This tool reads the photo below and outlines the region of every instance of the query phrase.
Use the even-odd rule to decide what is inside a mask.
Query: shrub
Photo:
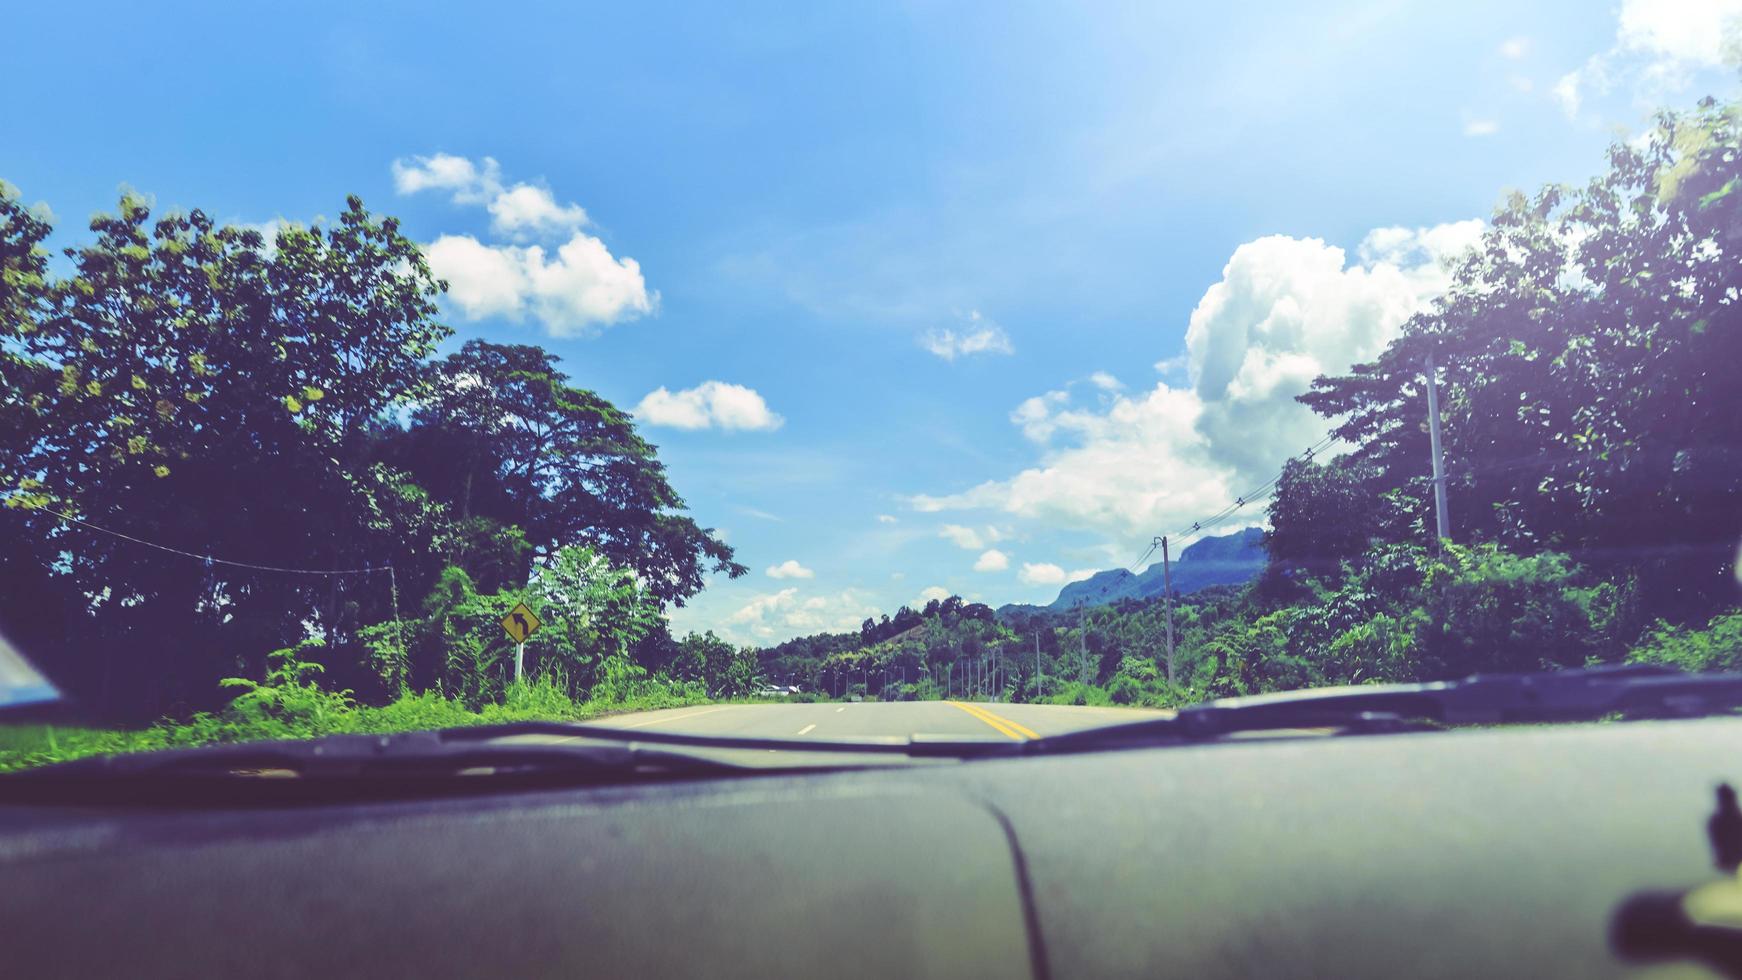
[[[1734,671],[1742,669],[1742,610],[1714,616],[1704,630],[1691,630],[1658,622],[1629,654],[1629,662],[1662,664],[1690,671]]]

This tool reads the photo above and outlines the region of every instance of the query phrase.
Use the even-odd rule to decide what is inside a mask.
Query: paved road
[[[892,702],[718,705],[669,709],[596,719],[589,724],[699,735],[820,739],[841,739],[886,736],[934,735],[953,737],[1028,739],[1167,714],[1153,710],[951,701]]]

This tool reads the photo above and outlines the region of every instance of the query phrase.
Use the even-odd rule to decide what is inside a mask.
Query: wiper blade
[[[512,789],[811,772],[900,764],[919,758],[954,759],[1013,753],[1017,746],[1007,741],[897,737],[826,741],[649,733],[563,722],[522,722],[384,735],[336,735],[313,739],[259,742],[93,757],[0,775],[0,802],[86,802],[185,805],[218,802],[295,802],[497,791]]]
[[[1454,725],[1590,721],[1618,715],[1625,718],[1694,717],[1742,708],[1742,673],[1690,673],[1653,665],[1627,665],[1524,674],[1474,675],[1457,681],[1322,688],[1217,700],[1179,710],[1174,716],[1047,737],[1028,744],[1029,751],[1073,751],[1170,740],[1198,740],[1245,732],[1329,728],[1350,732],[1384,732]]]
[[[296,804],[434,796],[682,779],[734,777],[778,771],[765,765],[752,766],[709,755],[638,744],[573,741],[534,743],[445,738],[447,732],[433,731],[376,736],[345,735],[86,758],[0,776],[0,803],[109,804],[182,807],[211,805]]]

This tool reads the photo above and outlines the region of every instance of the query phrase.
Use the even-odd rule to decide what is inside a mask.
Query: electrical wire
[[[1175,532],[1175,536],[1184,536],[1209,530],[1223,523],[1248,504],[1262,500],[1269,496],[1280,482],[1282,477],[1280,471],[1278,475],[1259,487],[1236,498],[1234,502],[1215,514],[1196,522]],[[1290,459],[1309,460],[1336,441],[1335,433],[1329,433],[1298,456]]]
[[[229,560],[176,548],[122,533],[49,508],[39,508],[44,512],[70,523],[146,547],[212,564],[276,573],[327,576],[366,574],[385,572],[392,576],[393,570],[391,564],[348,569],[309,569],[267,565]]]

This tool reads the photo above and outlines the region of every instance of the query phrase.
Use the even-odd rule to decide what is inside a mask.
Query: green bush
[[[326,691],[313,682],[321,667],[300,658],[319,644],[309,643],[269,654],[269,670],[264,681],[231,678],[224,684],[242,691],[219,713],[198,713],[185,720],[166,719],[144,730],[123,731],[37,726],[0,730],[0,772],[90,756],[234,742],[306,738],[349,733],[383,734],[535,720],[579,721],[609,713],[648,710],[709,702],[700,684],[621,672],[603,696],[582,701],[571,699],[560,679],[548,676],[505,687],[500,701],[483,703],[474,710],[462,697],[407,690],[383,706],[358,705],[347,692]]]
[[[1742,671],[1742,610],[1714,616],[1704,630],[1691,630],[1658,622],[1628,655],[1629,662],[1661,664],[1691,671]]]

